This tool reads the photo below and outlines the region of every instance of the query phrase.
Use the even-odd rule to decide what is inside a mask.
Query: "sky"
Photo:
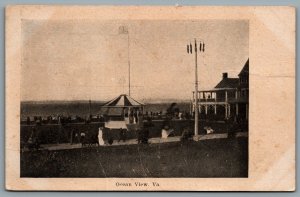
[[[178,100],[191,100],[195,81],[195,54],[187,54],[187,46],[190,42],[194,45],[194,38],[205,43],[205,52],[198,54],[199,90],[212,89],[221,80],[223,72],[228,72],[229,77],[236,77],[249,57],[249,22],[244,20],[214,20],[180,21],[145,20],[139,21],[71,20],[22,20],[22,52],[21,75],[21,101],[67,100],[92,100],[107,101],[123,93],[128,94],[128,85],[129,75],[128,59],[130,63],[131,97],[141,101]],[[128,34],[119,31],[120,26],[128,28]]]

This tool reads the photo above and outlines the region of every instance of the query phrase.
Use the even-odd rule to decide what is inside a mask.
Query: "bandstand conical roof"
[[[102,107],[120,108],[129,107],[141,107],[145,104],[142,103],[137,101],[129,96],[125,94],[121,94],[121,95],[104,104]]]

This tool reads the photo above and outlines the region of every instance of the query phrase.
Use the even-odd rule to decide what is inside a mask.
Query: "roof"
[[[125,94],[121,94],[121,95],[104,104],[102,107],[112,107],[116,108],[121,107],[119,108],[126,107],[140,107],[144,105],[144,104],[135,100],[129,96]]]
[[[219,89],[223,88],[221,89],[228,88],[234,88],[238,87],[239,83],[239,78],[224,78],[214,87],[218,89]]]
[[[249,73],[249,57],[245,64],[238,76],[243,75],[241,74],[245,74],[248,75]]]

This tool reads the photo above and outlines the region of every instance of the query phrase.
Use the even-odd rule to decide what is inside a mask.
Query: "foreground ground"
[[[62,150],[51,150],[29,151],[21,153],[21,177],[248,177],[248,137],[241,137],[232,139],[213,139],[196,142],[192,141],[185,144],[178,142],[163,143],[144,145],[135,145],[112,146]]]

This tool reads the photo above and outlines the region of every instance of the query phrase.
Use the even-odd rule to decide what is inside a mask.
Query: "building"
[[[200,118],[228,119],[237,117],[240,120],[248,120],[249,98],[249,58],[245,64],[238,76],[238,78],[229,78],[228,73],[224,73],[221,81],[216,85],[214,89],[205,91],[198,91],[198,104],[199,108]],[[195,102],[195,92],[193,92],[193,107]]]

